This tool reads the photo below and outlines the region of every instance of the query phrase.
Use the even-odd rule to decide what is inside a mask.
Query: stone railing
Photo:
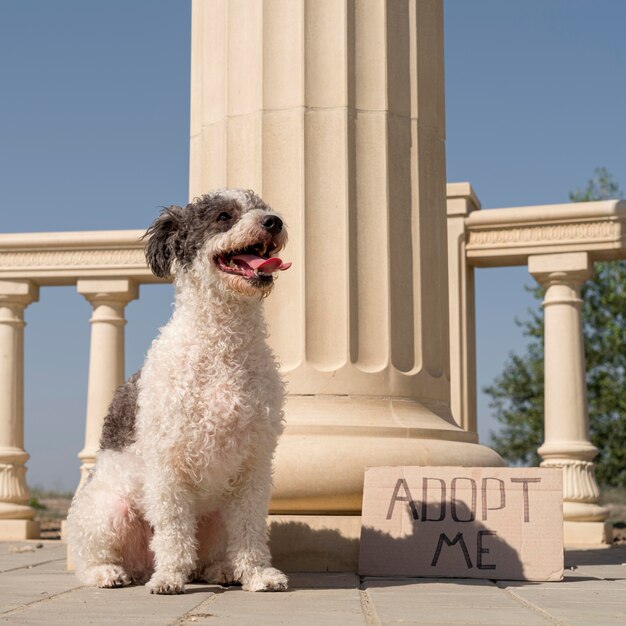
[[[528,265],[530,273],[547,288],[544,304],[546,319],[545,441],[539,450],[545,465],[564,467],[564,512],[570,541],[602,542],[606,512],[598,503],[599,494],[593,473],[594,446],[589,442],[580,311],[580,286],[591,274],[595,260],[626,258],[626,203],[613,201],[480,211],[480,204],[468,183],[448,184],[448,255],[449,261],[452,412],[459,426],[470,433],[476,430],[476,388],[474,296],[474,267]],[[151,275],[143,255],[142,231],[112,231],[0,235],[0,538],[35,536],[38,530],[28,503],[23,436],[23,340],[25,307],[37,301],[40,286],[73,285],[93,306],[90,354],[85,446],[79,454],[82,478],[94,463],[103,418],[115,388],[124,380],[124,307],[136,297],[141,283],[163,282]]]
[[[581,285],[593,275],[593,262],[626,258],[626,201],[607,201],[511,208],[481,211],[479,202],[468,183],[448,184],[448,245],[450,280],[451,375],[453,413],[459,425],[469,430],[476,429],[476,403],[474,313],[474,268],[527,265],[530,273],[546,290],[543,303],[545,319],[545,441],[538,451],[543,460],[542,466],[562,467],[564,472],[564,511],[566,543],[604,543],[608,511],[599,505],[599,491],[594,475],[593,460],[598,451],[589,440],[580,293]]]
[[[40,286],[76,285],[77,290],[92,304],[90,355],[85,445],[80,453],[82,478],[94,463],[103,419],[115,388],[124,381],[124,307],[138,296],[138,284],[159,282],[147,268],[143,252],[142,231],[91,232],[16,234],[0,234],[0,538],[24,538],[38,535],[38,525],[32,521],[34,511],[26,505],[29,497],[24,463],[28,459],[23,440],[23,353],[24,309],[38,299]]]

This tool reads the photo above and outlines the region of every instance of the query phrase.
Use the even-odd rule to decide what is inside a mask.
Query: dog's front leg
[[[253,591],[283,591],[287,589],[288,580],[284,573],[271,566],[266,520],[271,488],[271,459],[251,459],[237,480],[232,494],[229,498],[225,508],[225,520],[228,536],[227,556],[234,569],[234,578],[241,582],[244,590]]]
[[[153,537],[151,543],[151,548],[155,556],[155,571],[146,586],[152,594],[184,594],[185,584],[195,564],[197,548],[195,512],[193,508],[193,497],[184,485],[161,472],[157,470],[147,480],[145,486],[145,498],[146,518],[153,528]]]

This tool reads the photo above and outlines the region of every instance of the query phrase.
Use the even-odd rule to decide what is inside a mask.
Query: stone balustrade
[[[599,490],[595,479],[593,460],[598,453],[589,438],[580,290],[583,283],[593,275],[593,262],[626,258],[626,202],[617,200],[488,210],[481,211],[479,202],[468,183],[448,184],[448,234],[450,274],[451,358],[452,408],[457,422],[467,428],[474,428],[476,416],[475,384],[474,297],[473,271],[475,267],[527,265],[530,273],[546,290],[543,303],[545,319],[545,441],[538,451],[545,467],[562,467],[564,472],[564,500],[565,542],[571,544],[604,543],[607,539],[606,519],[609,512],[599,505]]]
[[[27,504],[29,499],[25,463],[29,457],[24,448],[23,429],[23,354],[24,308],[37,301],[40,287],[76,285],[77,289],[93,306],[85,445],[80,453],[82,481],[94,462],[103,420],[114,390],[124,379],[124,306],[137,296],[140,283],[160,282],[145,265],[143,231],[99,231],[93,232],[15,234],[0,234],[0,538],[17,539],[38,536],[38,524],[32,521],[34,512]]]
[[[544,465],[564,467],[564,511],[567,537],[573,542],[603,541],[606,511],[598,505],[599,491],[592,471],[596,450],[589,440],[582,337],[580,287],[592,274],[594,261],[626,258],[626,202],[610,201],[481,211],[479,202],[468,183],[448,184],[448,242],[452,412],[458,426],[468,433],[476,430],[476,405],[473,268],[527,264],[530,273],[545,287],[545,441],[539,450]],[[72,284],[93,305],[85,445],[80,453],[82,478],[94,463],[103,418],[115,387],[122,382],[124,373],[124,307],[139,295],[139,284],[159,282],[148,270],[143,253],[142,231],[113,231],[0,235],[0,538],[36,537],[38,529],[29,506],[25,463],[28,458],[23,441],[23,354],[24,308],[38,300],[39,288]]]

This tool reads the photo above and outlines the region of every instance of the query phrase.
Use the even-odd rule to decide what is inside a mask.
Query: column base
[[[586,522],[604,522],[609,516],[609,510],[597,504],[589,502],[575,502],[564,499],[563,506],[564,521],[578,524]]]
[[[13,502],[0,502],[0,520],[32,520],[35,515],[35,510],[26,504],[20,504]],[[27,496],[28,491],[24,489],[24,492]]]
[[[15,541],[33,539],[38,539],[40,535],[40,523],[37,521],[29,520],[5,519],[0,521],[0,541]]]
[[[286,407],[287,424],[276,451],[274,466],[274,487],[270,510],[272,514],[305,515],[359,515],[361,511],[365,467],[384,466],[440,466],[495,467],[505,466],[504,460],[494,451],[479,444],[476,433],[464,431],[455,424],[447,407],[405,398],[374,398],[347,396],[288,396]]]
[[[355,515],[269,515],[268,522],[272,562],[274,566],[287,572],[356,572],[358,568],[359,544],[361,525],[361,516]]]
[[[591,547],[602,548],[611,546],[613,542],[613,533],[612,524],[608,522],[584,522],[564,521],[564,543],[566,548],[583,547],[587,548]]]

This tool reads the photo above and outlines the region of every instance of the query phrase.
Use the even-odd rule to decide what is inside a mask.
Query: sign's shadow
[[[496,580],[525,580],[524,569],[519,553],[491,529],[475,519],[468,507],[462,502],[456,502],[455,520],[448,517],[444,520],[426,516],[425,520],[415,518],[410,506],[406,504],[402,522],[401,537],[394,537],[387,533],[364,525],[361,533],[359,574],[370,576],[421,576],[451,578],[482,578]]]

